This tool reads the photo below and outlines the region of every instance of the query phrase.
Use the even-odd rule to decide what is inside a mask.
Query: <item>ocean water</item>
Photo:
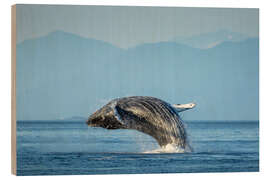
[[[108,130],[100,128],[89,127],[83,122],[21,121],[17,121],[17,175],[53,175],[84,174],[123,174],[146,173],[179,173],[183,172],[187,173],[204,172],[250,172],[259,171],[259,122],[187,122],[186,127],[189,137],[190,144],[194,151],[190,153],[180,153],[169,148],[161,151],[155,140],[149,136],[134,130]]]

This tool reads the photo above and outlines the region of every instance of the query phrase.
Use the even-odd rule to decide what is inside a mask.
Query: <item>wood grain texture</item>
[[[16,155],[16,5],[13,5],[11,8],[11,170],[12,174],[16,175],[16,163],[17,165],[16,158],[17,160]]]

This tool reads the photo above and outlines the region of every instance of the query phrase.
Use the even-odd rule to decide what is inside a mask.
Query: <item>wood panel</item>
[[[16,5],[13,5],[11,8],[11,87],[12,85],[11,90],[11,170],[12,174],[16,175],[16,130]]]

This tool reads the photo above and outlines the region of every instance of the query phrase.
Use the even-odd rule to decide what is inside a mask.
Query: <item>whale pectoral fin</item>
[[[194,103],[189,103],[187,104],[174,104],[171,106],[175,108],[174,109],[178,112],[180,112],[188,110],[193,108],[197,105]]]
[[[119,105],[115,105],[114,110],[114,115],[117,120],[123,125],[128,128],[132,128],[133,126],[133,122],[134,120],[139,118],[136,114],[132,109],[128,109],[120,106]]]
[[[118,106],[115,106],[113,110],[114,110],[114,115],[117,120],[123,125],[125,125],[125,123],[122,117],[119,113],[119,109]]]
[[[127,108],[117,105],[115,107],[115,113],[116,115],[120,120],[126,127],[127,128],[132,129],[141,130],[141,126],[146,122],[145,117],[141,116],[139,112],[131,108]]]
[[[129,111],[123,108],[118,105],[116,105],[114,109],[115,111],[115,115],[119,121],[120,121],[124,124],[127,124],[128,123],[128,119],[132,119],[130,117],[132,116],[132,112]]]

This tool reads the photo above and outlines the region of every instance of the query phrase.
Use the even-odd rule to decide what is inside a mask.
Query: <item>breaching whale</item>
[[[186,150],[191,149],[187,141],[187,134],[183,122],[178,114],[178,113],[195,107],[195,103],[170,105],[170,104],[160,99],[154,97],[142,96],[134,96],[130,97],[126,97],[114,99],[91,115],[86,122],[89,126],[96,127],[100,127],[108,129],[134,129],[149,135],[153,137],[158,143],[162,148],[169,144],[173,144]]]

